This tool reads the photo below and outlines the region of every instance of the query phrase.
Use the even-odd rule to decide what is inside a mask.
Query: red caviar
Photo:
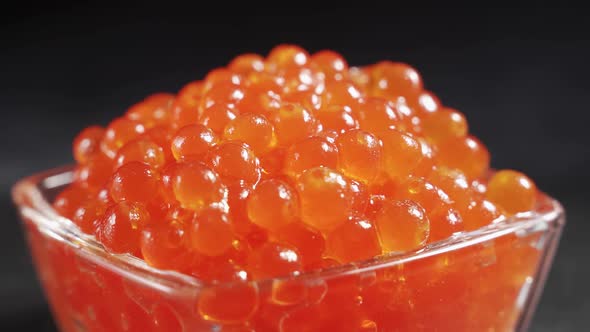
[[[301,331],[304,323],[313,331],[348,328],[352,331],[396,331],[412,325],[413,310],[428,310],[462,282],[451,269],[463,270],[466,278],[477,278],[451,254],[428,263],[442,273],[427,281],[411,277],[425,269],[417,261],[390,270],[388,275],[366,274],[362,278],[308,285],[276,280],[266,303],[253,280],[297,275],[306,271],[360,261],[384,254],[413,251],[461,232],[476,230],[514,214],[533,210],[538,193],[533,181],[521,173],[509,170],[490,173],[490,156],[486,146],[470,133],[464,114],[442,105],[433,93],[425,90],[421,75],[407,64],[386,61],[360,68],[350,67],[342,56],[329,50],[311,54],[297,46],[285,45],[274,48],[267,57],[247,53],[208,74],[205,79],[189,83],[176,94],[157,93],[130,107],[125,116],[113,120],[105,129],[94,125],[83,130],[73,141],[73,155],[78,164],[73,183],[55,198],[54,209],[101,242],[109,252],[134,254],[153,267],[187,273],[213,284],[228,280],[239,285],[205,290],[192,310],[204,320],[219,323],[219,331]],[[153,316],[153,330],[182,330],[180,316],[166,303],[144,309]],[[480,253],[482,261],[494,252],[487,248]],[[491,296],[483,285],[477,296]],[[451,317],[432,317],[446,324]],[[339,321],[338,311],[350,313]],[[453,331],[471,330],[460,326]],[[395,315],[384,315],[390,309]]]
[[[174,134],[170,148],[173,155],[176,160],[184,160],[189,159],[192,157],[198,158],[208,152],[209,148],[216,144],[218,139],[212,130],[201,124],[195,124],[193,125],[188,125],[182,128]]]
[[[81,131],[75,139],[73,145],[73,155],[75,160],[80,164],[84,164],[94,155],[100,150],[100,143],[104,135],[105,131],[102,127],[96,126],[91,126]]]
[[[116,167],[122,166],[132,161],[136,161],[144,163],[154,168],[160,168],[166,163],[166,157],[163,148],[154,141],[147,138],[138,138],[127,143],[119,150],[115,159]]]
[[[276,179],[270,179],[260,182],[248,199],[248,215],[252,222],[271,231],[277,230],[293,222],[298,218],[299,208],[298,196],[294,189],[286,182]]]

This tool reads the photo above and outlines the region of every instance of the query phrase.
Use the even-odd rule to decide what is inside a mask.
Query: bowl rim
[[[129,278],[151,287],[168,292],[179,292],[187,296],[205,287],[231,286],[242,281],[218,282],[206,282],[189,275],[170,270],[163,270],[149,266],[145,261],[130,254],[115,254],[107,252],[101,244],[92,236],[84,233],[70,220],[58,215],[45,196],[45,192],[65,186],[72,182],[74,166],[70,165],[44,171],[25,178],[17,182],[12,189],[12,197],[21,215],[23,224],[29,221],[42,233],[77,249],[79,254],[101,265],[105,265]],[[319,279],[323,280],[348,275],[360,274],[413,261],[483,243],[513,233],[519,236],[523,236],[552,229],[560,231],[565,223],[565,213],[561,204],[544,193],[539,192],[536,206],[534,210],[498,220],[477,230],[455,233],[451,237],[431,243],[419,249],[400,253],[389,253],[358,262],[344,264],[329,268],[311,271],[295,275],[247,281],[258,286],[277,281],[299,280],[303,282],[312,282]]]

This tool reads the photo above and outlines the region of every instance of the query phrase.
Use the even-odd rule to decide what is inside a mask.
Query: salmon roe
[[[97,126],[91,126],[82,131],[78,135],[74,140],[73,147],[73,155],[75,160],[80,164],[84,164],[94,155],[100,150],[100,143],[104,135],[105,131],[103,127]]]
[[[326,295],[326,284],[309,286],[287,283],[273,285],[272,303],[259,303],[258,290],[249,282],[265,278],[293,276],[307,271],[370,259],[383,254],[414,251],[462,232],[472,231],[535,208],[538,192],[531,178],[513,170],[490,171],[490,155],[485,145],[470,133],[466,117],[459,111],[443,105],[433,93],[424,89],[424,82],[417,70],[404,63],[386,61],[363,67],[350,67],[341,55],[330,50],[311,54],[298,46],[284,45],[274,48],[267,57],[251,53],[236,57],[227,67],[215,69],[203,79],[188,83],[177,94],[159,93],[142,100],[104,128],[95,125],[82,130],[73,143],[73,154],[77,164],[73,183],[55,198],[55,210],[102,243],[108,252],[133,254],[156,268],[180,271],[213,283],[222,281],[243,282],[240,287],[204,292],[195,310],[204,320],[232,324],[220,327],[220,331],[297,330],[298,319],[312,312],[321,331],[347,326],[356,331],[394,331],[396,326],[381,326],[381,303],[371,313],[354,310],[386,292],[391,300],[387,305],[408,313],[428,302],[418,291],[414,302],[397,303],[395,299],[403,299],[402,286],[418,281],[403,269],[389,287],[371,288],[383,276],[369,275],[331,287],[342,291]],[[351,313],[346,325],[323,311],[322,303],[339,303]],[[178,324],[165,305],[152,310],[158,326]],[[438,283],[454,283],[446,277],[429,281],[425,294]],[[453,259],[451,255],[434,264],[449,265]],[[244,303],[227,305],[223,297]],[[272,314],[289,307],[287,315]],[[316,306],[294,306],[304,301]]]
[[[249,217],[252,222],[271,231],[277,230],[295,221],[298,216],[299,210],[299,204],[297,194],[294,189],[286,182],[276,179],[269,179],[259,183],[253,192],[248,198],[247,208]]]
[[[486,197],[492,202],[496,204],[509,214],[514,214],[520,212],[524,212],[532,210],[534,206],[536,197],[536,188],[534,182],[525,175],[519,172],[511,170],[503,170],[495,173],[488,182]]]
[[[418,204],[409,200],[404,201],[384,202],[375,220],[376,225],[379,232],[379,238],[384,252],[402,252],[418,248],[426,243],[430,232],[430,223],[423,208]]]

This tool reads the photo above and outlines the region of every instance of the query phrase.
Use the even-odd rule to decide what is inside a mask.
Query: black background
[[[299,44],[312,52],[326,48],[341,52],[352,64],[367,64],[387,58],[407,62],[420,69],[428,88],[438,94],[444,103],[465,112],[470,124],[470,130],[487,144],[492,153],[494,167],[520,169],[531,175],[541,188],[562,201],[568,213],[568,222],[561,246],[533,325],[532,331],[582,331],[590,322],[590,269],[588,265],[590,212],[588,206],[590,178],[590,138],[588,101],[590,93],[590,35],[584,9],[541,7],[536,2],[517,8],[471,9],[449,6],[437,8],[377,8],[366,4],[361,8],[318,9],[302,4],[293,11],[269,6],[267,15],[228,11],[202,7],[181,8],[162,2],[156,7],[100,9],[87,4],[57,4],[23,7],[3,12],[0,30],[0,206],[3,218],[0,228],[0,331],[55,331],[34,275],[9,195],[9,188],[19,178],[46,169],[71,162],[70,142],[79,129],[93,123],[103,124],[149,93],[161,91],[177,91],[184,83],[202,77],[209,69],[224,65],[235,55],[245,52],[266,53],[274,45],[285,42]]]

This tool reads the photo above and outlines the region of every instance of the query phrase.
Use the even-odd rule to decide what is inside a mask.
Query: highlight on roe
[[[157,93],[129,108],[125,115],[112,121],[107,127],[89,126],[74,139],[73,152],[77,165],[74,182],[54,199],[55,210],[102,243],[108,252],[133,254],[154,267],[194,275],[206,283],[243,282],[241,287],[210,290],[199,301],[197,311],[204,320],[230,324],[221,329],[258,330],[260,321],[271,325],[270,330],[298,326],[296,310],[285,314],[281,310],[311,297],[311,287],[287,284],[273,285],[273,304],[265,306],[250,282],[268,278],[294,276],[311,271],[388,255],[415,251],[459,232],[472,231],[534,208],[538,194],[534,182],[523,174],[512,170],[490,171],[490,155],[485,145],[469,132],[466,117],[457,110],[443,105],[433,93],[424,89],[423,79],[415,69],[403,63],[385,61],[365,67],[350,67],[342,56],[330,50],[311,54],[296,46],[280,45],[266,57],[250,53],[236,57],[225,67],[213,70],[202,80],[190,82],[176,94]],[[380,316],[386,304],[372,306],[372,300],[394,297],[425,309],[436,306],[437,284],[456,283],[443,273],[427,285],[433,296],[406,289],[414,264],[407,265],[393,285],[374,287],[384,276],[370,276],[335,295],[323,292],[308,310],[319,314],[313,324],[326,330],[345,326],[332,320],[339,310],[327,304],[341,301],[343,310],[354,308],[350,326],[366,331],[397,330],[395,319]],[[218,295],[244,302],[248,306],[228,305]],[[158,309],[156,326],[164,326],[167,313]],[[435,264],[438,270],[450,266],[453,256]]]

